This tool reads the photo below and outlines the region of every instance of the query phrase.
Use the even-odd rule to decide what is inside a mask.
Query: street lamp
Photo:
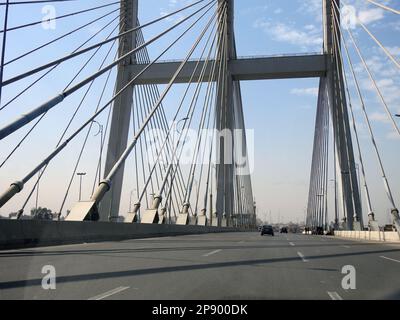
[[[189,120],[189,117],[184,117],[186,118],[183,118],[178,121],[173,123],[174,127],[174,129],[172,132],[172,144],[174,148],[173,149],[173,156],[172,161],[174,161],[175,155],[175,153],[178,147],[179,143],[177,140],[177,144],[175,147],[175,137],[177,132],[179,136],[180,139],[182,132],[177,129],[180,122]],[[184,146],[185,142],[185,140],[183,143]]]
[[[400,114],[397,114],[394,116],[399,117],[400,117]]]
[[[186,117],[181,119],[177,122],[176,123],[175,128],[179,127],[178,126],[180,122],[189,120],[189,117]],[[176,130],[176,131],[179,135],[180,134],[182,133],[177,129]]]
[[[79,201],[81,201],[81,195],[82,179],[85,174],[86,176],[86,172],[80,172],[76,174],[80,177],[80,181],[79,194]]]
[[[99,170],[99,174],[98,179],[99,179],[99,183],[100,185],[101,173],[101,160],[103,144],[103,125],[101,125],[98,121],[94,120],[92,122],[97,124],[98,126],[98,132],[93,136],[96,136],[100,134],[100,143],[99,160],[98,166]]]
[[[36,199],[35,203],[36,213],[37,215],[38,207],[39,189],[39,184],[41,176],[41,174],[39,170],[38,175],[37,185],[36,188],[37,188],[36,193]]]
[[[131,208],[132,200],[132,195],[136,190],[136,189],[135,187],[132,191],[131,189],[130,195],[129,208],[129,212],[133,212],[131,211],[132,207]]]
[[[361,187],[361,182],[360,169],[360,165],[357,163],[355,163],[355,167],[357,171],[357,177],[358,181],[359,185],[358,183],[359,193],[360,205],[362,206],[361,200],[362,202]]]
[[[330,181],[334,182],[334,186],[335,202],[335,228],[337,228],[339,221],[338,211],[338,207],[337,190],[337,182],[336,178],[334,179],[330,179]]]

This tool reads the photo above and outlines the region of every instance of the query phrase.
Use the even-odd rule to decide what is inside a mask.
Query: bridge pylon
[[[133,100],[133,84],[114,101],[112,108],[111,124],[104,173],[106,177],[124,151],[127,145],[130,125],[131,111]],[[116,221],[119,214],[120,203],[124,171],[124,163],[117,173],[113,180],[109,190],[105,195],[99,205],[99,215],[101,221]],[[138,0],[120,0],[120,33],[130,30],[138,25]],[[130,80],[133,76],[129,67],[135,64],[136,56],[134,52],[131,56],[118,65],[115,92],[121,90]],[[120,57],[127,53],[137,46],[137,32],[133,31],[120,39],[118,56]]]
[[[348,112],[346,95],[341,57],[339,50],[341,50],[340,43],[340,27],[334,20],[333,14],[334,6],[340,7],[340,0],[323,0],[324,22],[324,52],[327,57],[327,72],[326,76],[321,78],[319,96],[319,101],[326,101],[329,107],[333,130],[336,157],[337,161],[334,165],[338,167],[338,175],[339,189],[343,203],[343,209],[346,219],[346,227],[349,231],[354,229],[359,230],[363,228],[363,220],[358,181]],[[319,224],[323,221],[327,224],[326,217],[316,217]],[[334,37],[338,37],[339,46],[334,45]],[[320,103],[318,107],[323,107]]]

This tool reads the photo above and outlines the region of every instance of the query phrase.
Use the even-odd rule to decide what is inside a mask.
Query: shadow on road
[[[138,276],[161,273],[180,272],[195,270],[236,267],[249,266],[259,264],[271,264],[281,262],[286,262],[299,261],[299,256],[292,257],[269,259],[259,259],[236,261],[209,263],[205,263],[177,266],[161,267],[131,270],[86,274],[79,275],[59,276],[57,278],[57,283],[64,283],[114,278]],[[313,256],[307,256],[308,261],[316,260],[352,256],[359,256],[364,255],[400,252],[400,249],[390,249],[386,250],[365,251],[323,255]],[[27,280],[7,281],[0,283],[0,290],[32,286],[40,286],[43,278],[36,278]]]

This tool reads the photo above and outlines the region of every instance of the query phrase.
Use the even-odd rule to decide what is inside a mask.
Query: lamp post
[[[132,195],[134,191],[135,193],[136,189],[135,187],[132,191],[131,189],[130,196],[129,207],[129,211],[130,213],[132,209],[132,205],[131,207],[132,203]]]
[[[337,182],[336,178],[334,179],[329,180],[333,182],[334,182],[334,186],[335,200],[335,228],[338,228],[339,223],[338,208],[337,190]]]
[[[317,221],[322,224],[323,227],[325,225],[323,219],[324,221],[324,217],[322,213],[321,212],[321,204],[325,196],[326,195],[322,193],[315,195],[317,196],[318,204],[320,210],[318,214],[321,219],[322,217],[322,221]]]
[[[182,132],[178,130],[178,125],[183,121],[187,122],[185,121],[189,120],[189,117],[186,117],[181,119],[175,123],[175,131],[173,135],[173,147],[175,144],[175,132],[178,133],[179,137],[181,136]],[[183,142],[183,146],[185,143],[186,142]],[[173,158],[172,160],[174,160]],[[179,142],[178,143],[179,145]]]
[[[361,181],[360,170],[360,166],[357,162],[355,165],[355,167],[357,171],[358,187],[359,191],[360,205],[362,209],[362,202],[361,185]]]
[[[79,201],[81,201],[81,196],[82,180],[83,176],[86,175],[86,172],[78,172],[77,175],[78,175],[80,179],[79,194]]]
[[[189,120],[189,117],[187,117],[180,119],[177,123],[176,121],[175,129],[176,127],[176,131],[179,135],[180,134],[182,133],[177,129],[180,122]]]
[[[98,126],[98,132],[93,136],[96,136],[100,134],[100,144],[99,157],[99,161],[98,165],[99,171],[98,180],[100,185],[101,175],[101,160],[103,144],[103,125],[101,125],[98,121],[94,120],[92,122],[97,124]]]
[[[38,177],[36,194],[35,206],[36,210],[36,215],[38,210],[38,206],[39,190],[40,174],[40,170],[38,173]]]

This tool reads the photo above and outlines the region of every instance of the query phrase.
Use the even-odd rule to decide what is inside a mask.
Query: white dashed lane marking
[[[303,262],[308,262],[308,261],[305,257],[301,252],[297,252],[298,256],[302,259]]]
[[[380,256],[381,258],[395,262],[400,263],[400,261],[395,259],[389,258],[384,256]]]
[[[219,252],[223,250],[221,249],[219,249],[205,254],[202,256],[206,257],[210,256]]]
[[[330,291],[327,292],[331,299],[334,300],[343,300],[343,298],[336,292],[328,292]]]
[[[129,288],[130,287],[121,287],[123,286],[119,287],[101,294],[88,299],[89,300],[101,300],[110,296],[116,294],[125,290]]]

